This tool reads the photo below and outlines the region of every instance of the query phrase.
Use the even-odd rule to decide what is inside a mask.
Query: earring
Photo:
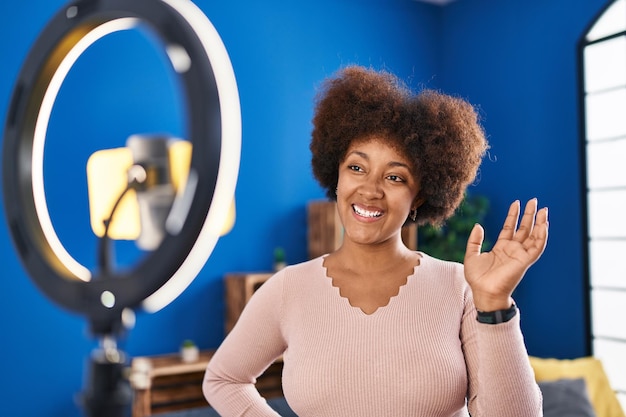
[[[412,209],[409,215],[410,219],[414,222],[416,221],[417,213],[417,209]]]

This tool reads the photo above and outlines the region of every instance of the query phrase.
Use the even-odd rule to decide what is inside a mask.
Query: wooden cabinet
[[[130,378],[134,393],[132,412],[132,417],[145,417],[179,410],[209,406],[202,392],[202,384],[207,364],[212,356],[214,351],[201,351],[198,361],[191,363],[185,363],[181,361],[179,354],[171,354],[155,356],[136,357],[132,361]],[[261,395],[268,399],[283,396],[281,379],[283,364],[281,358],[270,366],[257,380],[256,387]]]
[[[327,201],[310,201],[307,208],[308,226],[307,234],[308,238],[308,253],[309,259],[313,259],[323,255],[334,251],[340,246],[343,239],[343,228],[337,211],[335,202]]]
[[[202,380],[208,363],[213,354],[213,351],[201,351],[198,361],[191,363],[185,363],[181,361],[179,354],[171,354],[155,356],[136,357],[132,359],[130,379],[134,392],[132,411],[132,417],[144,417],[189,408],[208,406],[202,392]]]
[[[225,300],[225,330],[226,334],[230,332],[234,326],[245,306],[254,292],[269,278],[274,274],[270,273],[229,273],[224,278]]]

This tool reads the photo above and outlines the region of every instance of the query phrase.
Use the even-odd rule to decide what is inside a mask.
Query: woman
[[[301,417],[366,416],[481,416],[510,417],[542,416],[541,397],[530,366],[519,324],[519,315],[511,295],[527,269],[540,257],[546,245],[548,232],[547,209],[537,210],[537,199],[529,200],[519,223],[520,205],[517,201],[511,205],[502,230],[491,252],[480,253],[484,230],[476,224],[468,240],[464,264],[442,261],[404,247],[400,228],[407,222],[440,224],[456,210],[488,146],[474,110],[466,101],[427,90],[414,96],[394,75],[354,66],[345,68],[326,81],[317,102],[311,146],[314,175],[335,201],[345,231],[342,246],[334,252],[279,271],[255,293],[235,326],[208,365],[203,390],[209,402],[223,416],[276,416],[252,385],[257,377],[281,354],[284,360],[283,388],[288,405]]]

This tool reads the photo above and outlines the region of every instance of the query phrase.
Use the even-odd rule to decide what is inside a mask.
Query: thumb
[[[469,236],[466,248],[465,259],[466,259],[480,255],[481,251],[482,244],[484,239],[484,229],[480,224],[476,223],[473,228]]]

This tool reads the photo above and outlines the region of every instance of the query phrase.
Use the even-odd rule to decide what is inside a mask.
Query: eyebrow
[[[392,161],[387,164],[387,165],[391,167],[403,167],[410,171],[411,171],[411,169],[409,165],[405,163],[398,161]],[[369,160],[369,156],[365,153],[357,150],[354,150],[347,154],[346,158],[351,155],[354,154],[363,158],[367,160]]]

